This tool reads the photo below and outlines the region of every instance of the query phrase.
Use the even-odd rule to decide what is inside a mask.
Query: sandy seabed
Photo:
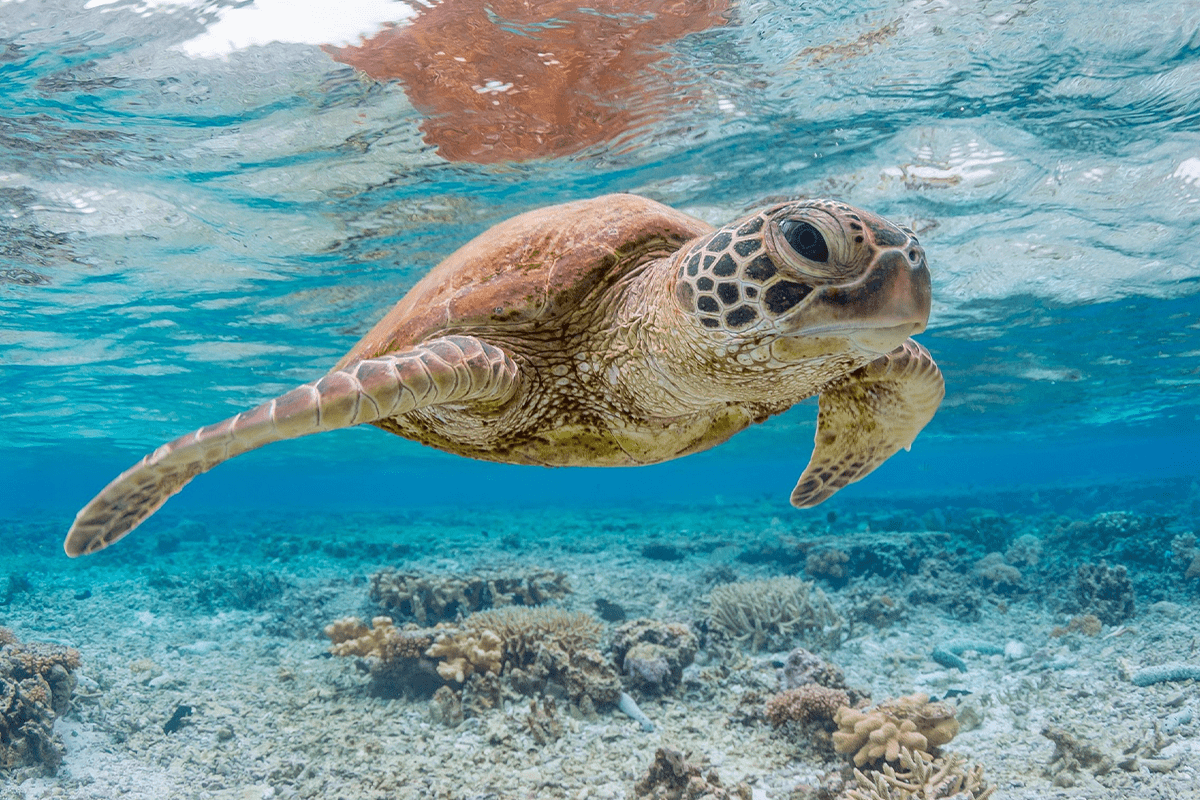
[[[944,749],[982,766],[996,798],[1200,798],[1200,693],[1194,681],[1134,685],[1132,671],[1166,662],[1200,663],[1200,577],[1186,577],[1195,498],[1181,496],[1177,507],[1104,515],[1078,503],[1016,513],[942,504],[903,513],[872,503],[802,522],[770,503],[749,501],[684,509],[434,510],[422,513],[290,514],[279,512],[173,515],[169,511],[103,554],[74,562],[60,555],[61,525],[30,517],[7,521],[0,570],[10,587],[0,620],[23,640],[70,644],[84,657],[72,709],[55,723],[67,753],[53,774],[33,765],[0,775],[0,798],[446,798],[629,798],[660,747],[674,748],[716,769],[725,787],[745,781],[756,798],[797,798],[849,763],[815,733],[771,728],[743,699],[773,694],[788,650],[723,652],[705,645],[709,592],[719,583],[791,574],[814,580],[848,621],[839,647],[813,650],[844,670],[847,684],[879,700],[920,691],[957,702],[963,730]],[[430,700],[377,698],[354,658],[329,658],[323,625],[347,614],[369,619],[380,611],[367,597],[368,577],[383,566],[424,573],[523,572],[533,567],[565,572],[573,591],[555,605],[595,613],[598,599],[621,606],[627,617],[689,623],[700,636],[700,653],[682,686],[664,698],[633,693],[656,727],[651,733],[614,708],[586,718],[560,703],[561,737],[541,744],[530,731],[528,700],[515,700],[451,728],[433,719]],[[1074,587],[1080,562],[1127,565],[1137,600],[1134,613],[1095,632],[1061,629],[1087,611]],[[1048,726],[1062,729],[1111,758],[1105,768],[1080,767],[1056,778]],[[957,643],[966,672],[931,660],[934,649]],[[171,734],[163,726],[181,705],[193,710]],[[808,560],[806,553],[848,553],[839,576],[837,559]],[[869,553],[895,568],[870,566]]]

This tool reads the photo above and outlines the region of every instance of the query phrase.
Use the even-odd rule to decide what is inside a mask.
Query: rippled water
[[[925,342],[947,374],[948,400],[915,449],[881,475],[924,470],[922,480],[953,480],[966,464],[999,481],[1092,472],[1118,479],[1129,471],[1197,472],[1200,380],[1200,4],[1155,2],[757,2],[544,4],[532,17],[516,2],[310,4],[184,0],[0,0],[0,444],[8,462],[7,488],[42,485],[71,458],[82,472],[57,490],[79,501],[150,447],[320,375],[438,259],[490,225],[531,207],[613,191],[636,191],[718,223],[772,197],[833,195],[916,228],[929,254],[936,303]],[[251,458],[321,463],[328,471],[365,461],[460,464],[374,430],[285,444]],[[810,403],[697,463],[807,460],[814,409]],[[784,494],[794,477],[772,475]]]

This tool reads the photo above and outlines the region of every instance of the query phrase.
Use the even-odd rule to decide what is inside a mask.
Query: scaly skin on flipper
[[[204,427],[164,445],[115,479],[79,512],[63,546],[70,557],[100,550],[130,532],[196,476],[237,455],[273,442],[360,424],[438,404],[467,400],[477,403],[500,405],[513,395],[519,383],[518,367],[502,350],[469,336],[450,336],[430,341],[403,353],[359,361],[222,422]]]
[[[759,209],[716,229],[701,220],[636,195],[609,195],[526,212],[495,226],[456,250],[418,282],[320,381],[159,449],[112,483],[80,513],[65,545],[70,555],[96,551],[126,534],[194,476],[237,454],[272,441],[363,423],[457,455],[505,463],[550,466],[632,466],[657,463],[708,449],[815,394],[822,393],[817,449],[792,499],[798,505],[812,505],[861,477],[914,437],[935,411],[943,391],[936,365],[908,336],[924,331],[930,308],[930,278],[923,251],[914,233],[871,213],[831,200],[797,200]]]
[[[918,433],[932,418],[945,395],[944,380],[926,349],[910,339],[894,351],[849,374],[821,392],[815,448],[808,465],[791,494],[791,504],[798,508],[812,507],[827,499],[839,489],[864,477],[902,448],[909,448]]]

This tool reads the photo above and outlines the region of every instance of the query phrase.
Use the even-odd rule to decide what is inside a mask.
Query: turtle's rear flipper
[[[197,475],[230,458],[269,443],[401,415],[415,409],[451,402],[504,402],[515,393],[519,378],[517,365],[501,349],[469,336],[449,336],[429,341],[399,353],[355,362],[257,407],[163,445],[112,481],[78,513],[63,545],[67,555],[76,556],[100,550],[130,532]]]
[[[843,487],[864,477],[900,449],[910,447],[916,436],[934,415],[945,394],[943,377],[928,352],[910,338],[897,349],[852,373],[828,387],[820,394],[818,424],[813,455],[791,495],[791,504],[798,508],[808,508],[821,503]]]

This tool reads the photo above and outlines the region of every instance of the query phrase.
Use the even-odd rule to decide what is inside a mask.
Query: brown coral
[[[1134,589],[1126,567],[1121,565],[1111,568],[1102,560],[1099,565],[1084,563],[1077,568],[1076,583],[1076,596],[1080,607],[1084,613],[1092,613],[1106,624],[1117,625],[1132,617],[1135,613],[1135,600]]]
[[[684,753],[668,748],[659,748],[656,752],[654,761],[634,787],[634,797],[650,800],[751,800],[752,790],[746,783],[740,783],[728,789],[724,788],[715,769],[688,761]]]
[[[860,767],[867,763],[882,760],[897,761],[902,746],[932,761],[930,751],[948,742],[957,734],[959,727],[952,707],[942,703],[930,703],[927,694],[919,693],[884,702],[874,709],[861,710],[844,707],[837,710],[834,719],[840,729],[832,734],[835,750],[841,753],[853,753],[854,764]]]
[[[503,658],[503,644],[500,636],[490,629],[442,633],[424,655],[441,659],[437,666],[437,672],[445,680],[461,684],[472,674],[500,674]]]
[[[793,689],[810,683],[832,688],[846,688],[843,670],[804,648],[794,648],[787,656],[782,672],[782,689]]]
[[[375,657],[384,662],[419,658],[432,643],[432,639],[427,633],[419,631],[405,631],[395,628],[391,617],[380,616],[372,619],[372,628],[368,629],[357,617],[348,617],[337,620],[326,627],[323,632],[332,640],[331,654],[341,656]]]
[[[567,651],[553,643],[544,643],[537,651],[532,661],[523,667],[513,667],[510,676],[513,687],[525,694],[537,694],[545,692],[550,683],[561,687],[572,701],[589,713],[597,708],[616,705],[621,691],[621,683],[616,671],[606,658],[596,650],[589,648]]]
[[[1004,556],[997,552],[993,552],[986,555],[975,563],[973,570],[975,576],[981,579],[988,588],[998,591],[1007,591],[1020,587],[1022,579],[1022,574],[1016,567],[1007,562]]]
[[[70,673],[80,665],[80,653],[72,648],[44,643],[20,643],[9,629],[0,628],[0,770],[26,764],[40,763],[53,769],[61,762],[65,750],[60,739],[52,730],[54,719],[69,709],[76,678]]]
[[[798,722],[802,724],[811,722],[826,723],[832,722],[839,708],[851,705],[849,695],[844,690],[829,688],[812,683],[782,692],[769,699],[764,706],[764,716],[775,727],[780,727],[789,722]]]
[[[966,771],[961,757],[956,754],[937,759],[902,748],[897,756],[903,771],[898,771],[885,762],[878,771],[869,770],[865,773],[855,768],[854,774],[857,785],[840,794],[837,800],[938,800],[942,799],[967,800],[986,800],[995,792],[995,787],[988,787],[983,779],[983,769],[978,764]]]
[[[614,631],[611,647],[613,660],[633,686],[654,693],[663,693],[674,689],[681,682],[683,670],[694,660],[698,644],[696,637],[687,625],[646,619],[639,619],[621,625]]]
[[[443,621],[451,621],[459,616],[486,608],[516,605],[535,606],[564,596],[571,591],[563,573],[538,568],[522,575],[434,575],[385,569],[371,575],[369,595],[374,602],[401,617],[411,617],[421,626]]]
[[[531,662],[540,646],[548,642],[568,652],[594,647],[599,643],[602,627],[598,620],[584,612],[568,612],[555,608],[510,607],[479,612],[465,619],[463,629],[476,631],[485,630],[495,631],[502,643],[505,662],[519,665]]]
[[[1088,636],[1095,637],[1102,631],[1102,624],[1099,618],[1092,614],[1076,615],[1069,621],[1067,626],[1056,626],[1049,632],[1051,637],[1058,638],[1071,633],[1082,633]]]
[[[396,629],[390,617],[381,616],[373,618],[371,629],[355,617],[342,618],[325,627],[324,633],[334,642],[329,651],[334,655],[359,657],[367,660],[371,678],[371,692],[386,697],[431,694],[441,683],[441,678],[434,670],[434,664],[423,656],[434,640],[429,630],[409,629]]]
[[[849,560],[849,555],[842,551],[834,548],[829,548],[809,553],[806,559],[805,570],[807,574],[813,577],[825,577],[835,582],[840,581],[845,578],[847,574],[846,565]]]

